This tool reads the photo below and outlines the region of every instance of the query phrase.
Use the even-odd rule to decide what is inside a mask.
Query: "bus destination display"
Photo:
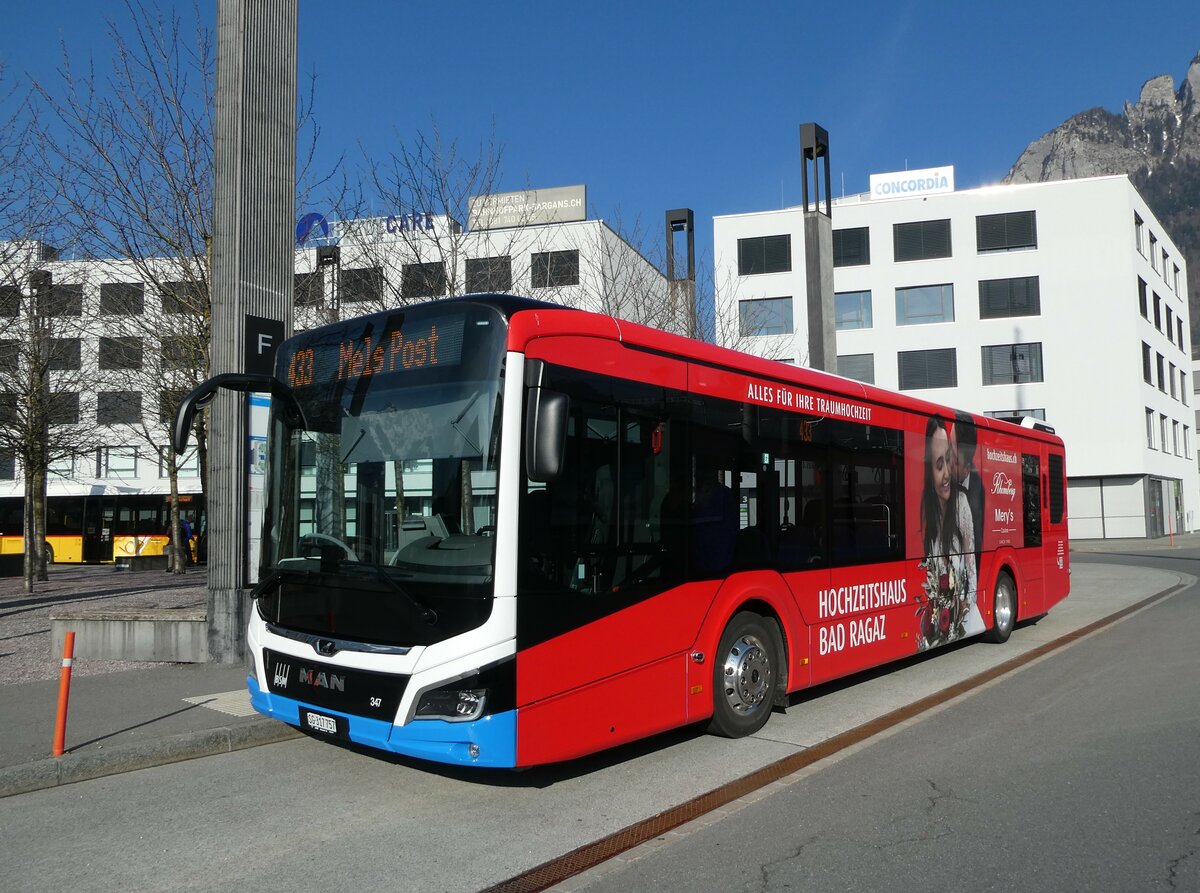
[[[462,357],[464,319],[460,318],[419,319],[394,327],[385,325],[379,334],[374,334],[369,325],[357,338],[347,338],[344,330],[322,338],[297,345],[285,361],[287,384],[294,389],[384,374],[395,374],[424,369],[460,365]]]

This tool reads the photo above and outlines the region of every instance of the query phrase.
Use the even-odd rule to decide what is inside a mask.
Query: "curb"
[[[304,737],[301,732],[279,721],[264,719],[249,724],[184,733],[141,743],[118,746],[102,752],[90,752],[47,758],[20,765],[0,769],[0,798],[112,775]]]

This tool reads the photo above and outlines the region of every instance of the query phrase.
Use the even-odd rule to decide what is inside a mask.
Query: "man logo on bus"
[[[337,674],[300,668],[298,672],[298,682],[318,688],[323,688],[333,691],[345,692],[345,677]]]

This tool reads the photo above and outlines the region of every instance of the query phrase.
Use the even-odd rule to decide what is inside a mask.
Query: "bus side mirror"
[[[180,403],[175,414],[172,432],[172,445],[176,453],[181,454],[186,450],[190,432],[196,412],[203,408],[215,398],[220,387],[219,383],[215,383],[210,379],[188,393]]]
[[[545,483],[555,480],[561,472],[565,449],[565,442],[569,412],[569,399],[567,394],[538,387],[528,389],[526,411],[526,473],[531,481]]]
[[[284,384],[270,375],[247,373],[222,373],[207,379],[187,394],[182,400],[176,410],[171,431],[172,445],[175,451],[180,454],[186,450],[190,432],[196,413],[212,402],[221,388],[243,393],[267,393],[285,400],[285,409],[294,410],[299,423],[303,425],[303,417],[292,391]]]

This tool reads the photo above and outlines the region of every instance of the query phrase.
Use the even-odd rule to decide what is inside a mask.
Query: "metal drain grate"
[[[537,893],[767,785],[970,691],[1097,631],[1184,588],[1179,585],[1162,591],[1078,630],[1064,635],[949,687],[776,762],[709,792],[545,863],[487,889],[483,893]]]

